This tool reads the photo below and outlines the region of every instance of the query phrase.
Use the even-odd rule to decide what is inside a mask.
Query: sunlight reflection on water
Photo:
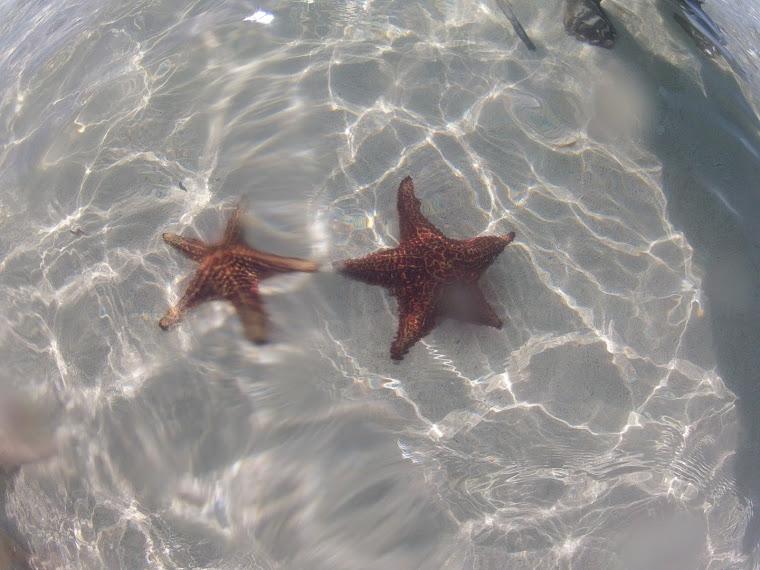
[[[739,235],[760,241],[739,224],[756,214],[757,121],[739,87],[720,65],[702,60],[661,5],[606,6],[620,34],[614,51],[579,44],[562,30],[559,2],[512,3],[539,49],[527,52],[494,6],[484,2],[345,2],[166,2],[4,5],[0,118],[7,134],[0,148],[0,348],[4,386],[56,404],[55,456],[47,457],[51,427],[42,428],[41,460],[8,476],[5,525],[39,568],[487,568],[746,568],[755,558],[740,548],[756,491],[741,480],[740,410],[736,401],[744,375],[730,361],[722,315],[750,309],[754,282]],[[483,278],[485,294],[506,323],[501,331],[447,322],[413,348],[400,366],[387,357],[395,329],[395,302],[386,292],[324,272],[273,279],[262,289],[273,324],[273,343],[260,347],[245,342],[231,306],[203,305],[172,333],[161,333],[156,321],[180,293],[192,266],[160,242],[164,230],[215,239],[233,202],[247,195],[246,239],[256,248],[328,263],[398,243],[395,189],[406,174],[413,175],[424,213],[446,234],[456,238],[516,230],[518,236]],[[735,308],[712,292],[730,288]],[[736,277],[708,290],[717,273]]]

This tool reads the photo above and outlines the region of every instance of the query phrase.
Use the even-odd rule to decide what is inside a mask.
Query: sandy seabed
[[[620,34],[614,50],[595,49],[564,34],[559,0],[512,3],[539,49],[527,52],[498,9],[485,1],[377,1],[365,2],[114,2],[9,2],[0,7],[0,125],[0,384],[24,402],[21,420],[0,422],[0,462],[4,469],[3,556],[25,551],[33,568],[404,568],[743,569],[757,565],[753,505],[760,498],[756,377],[759,364],[757,176],[760,159],[754,76],[741,83],[720,63],[704,59],[672,19],[668,3],[604,3]],[[263,348],[245,342],[231,306],[203,305],[171,334],[160,331],[156,322],[179,294],[193,266],[160,241],[164,230],[213,239],[239,197],[248,197],[247,238],[254,247],[325,263],[395,245],[398,238],[395,189],[406,174],[412,174],[427,217],[454,238],[515,230],[518,237],[486,274],[482,287],[506,325],[501,331],[446,322],[396,365],[387,356],[396,325],[395,304],[386,292],[326,273],[273,278],[264,289],[275,338]],[[746,47],[760,19],[717,1],[707,4],[749,72],[758,64]]]

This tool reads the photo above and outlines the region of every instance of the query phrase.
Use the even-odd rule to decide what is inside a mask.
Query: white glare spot
[[[259,23],[267,25],[271,24],[274,18],[273,14],[261,10],[257,10],[254,14],[245,18],[244,21],[247,21]]]

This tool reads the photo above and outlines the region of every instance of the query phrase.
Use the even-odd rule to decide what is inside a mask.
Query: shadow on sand
[[[702,86],[684,71],[653,54],[618,24],[619,38],[612,57],[618,58],[631,78],[641,86],[652,105],[651,122],[644,127],[644,145],[661,161],[663,191],[667,199],[669,218],[686,236],[695,251],[695,260],[705,271],[703,282],[719,373],[736,396],[740,430],[736,453],[736,481],[740,498],[752,507],[752,515],[746,530],[743,551],[757,561],[760,536],[760,434],[760,257],[760,173],[760,123],[733,76],[693,48],[694,56],[701,61]],[[694,44],[672,18],[672,9],[661,2],[659,7],[671,37],[679,37],[688,45]]]

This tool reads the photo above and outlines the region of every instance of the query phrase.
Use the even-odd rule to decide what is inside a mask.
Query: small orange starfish
[[[401,360],[410,347],[433,330],[439,317],[444,316],[501,329],[502,323],[476,284],[481,275],[515,236],[514,231],[502,236],[485,236],[462,240],[449,239],[421,214],[420,201],[416,198],[411,177],[405,177],[398,190],[397,205],[400,221],[401,239],[398,247],[378,251],[363,258],[347,260],[334,264],[338,271],[363,282],[387,287],[399,302],[399,322],[397,335],[391,346],[391,359]]]
[[[316,272],[319,266],[311,261],[295,258],[283,257],[253,249],[244,242],[240,218],[243,210],[239,204],[228,221],[222,242],[212,244],[166,232],[161,236],[169,244],[200,265],[179,302],[159,321],[159,326],[165,331],[179,322],[187,311],[206,301],[225,300],[233,304],[242,323],[246,337],[256,343],[267,342],[267,318],[258,290],[259,282],[276,274],[294,272]]]

